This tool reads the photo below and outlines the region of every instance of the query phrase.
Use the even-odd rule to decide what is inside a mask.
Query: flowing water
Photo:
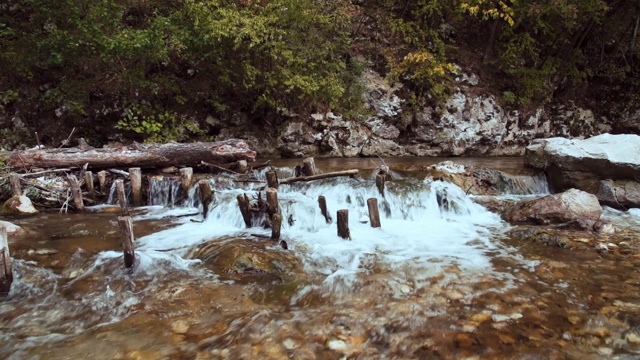
[[[323,172],[354,167],[364,169],[361,179],[330,179],[280,186],[278,197],[283,220],[282,237],[288,249],[268,239],[270,231],[257,224],[246,230],[235,197],[243,192],[255,198],[264,185],[258,182],[238,183],[224,177],[210,180],[215,192],[214,206],[203,220],[196,187],[185,197],[175,179],[158,177],[150,180],[149,206],[134,210],[137,266],[130,272],[124,269],[115,212],[111,206],[100,206],[85,214],[44,214],[34,218],[15,220],[30,233],[11,240],[15,279],[10,296],[0,303],[0,357],[10,359],[537,359],[633,359],[640,355],[640,320],[638,238],[640,231],[640,212],[607,210],[604,217],[616,225],[616,234],[601,240],[617,251],[596,251],[592,248],[567,250],[513,237],[512,227],[465,195],[465,190],[449,183],[427,179],[413,166],[428,164],[425,159],[385,160],[396,173],[381,197],[370,174],[380,161],[364,160],[318,160],[316,164]],[[521,178],[500,197],[509,199],[545,195],[547,185],[521,167],[521,159],[492,159],[474,164],[506,170]],[[351,241],[337,237],[335,221],[329,225],[319,211],[317,198],[324,195],[333,218],[337,209],[348,209]],[[375,229],[368,224],[366,199],[377,198],[383,227]],[[292,175],[292,162],[276,161],[281,178]]]

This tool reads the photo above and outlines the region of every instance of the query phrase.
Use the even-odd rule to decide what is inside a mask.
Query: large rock
[[[574,221],[593,225],[600,217],[602,209],[595,195],[576,189],[571,189],[565,192],[553,195],[549,195],[538,199],[520,202],[506,210],[503,215],[503,219],[514,224],[560,224]]]
[[[8,235],[21,235],[25,233],[25,230],[21,227],[10,222],[0,220],[0,228],[4,228],[6,230]]]
[[[6,201],[3,206],[2,210],[2,214],[6,216],[18,215],[20,216],[37,214],[38,212],[33,205],[30,199],[26,196],[14,196]]]
[[[618,181],[614,180],[604,180],[600,182],[598,191],[596,195],[602,204],[609,206],[619,208],[637,207],[640,202],[640,183],[632,180],[622,180]]]
[[[294,252],[283,250],[273,245],[278,244],[268,240],[240,239],[229,238],[214,240],[197,246],[191,249],[186,257],[202,260],[203,265],[222,277],[240,281],[252,282],[257,281],[280,281],[294,277],[302,272],[302,265]]]
[[[537,138],[564,137],[586,137],[612,131],[612,124],[621,124],[614,129],[620,131],[636,132],[638,113],[629,114],[624,120],[599,118],[594,112],[571,103],[563,105],[551,105],[524,112],[507,109],[499,97],[486,91],[476,75],[460,73],[457,81],[455,93],[440,105],[418,106],[407,99],[400,83],[391,84],[384,77],[372,70],[363,72],[364,103],[367,113],[353,116],[344,116],[330,112],[321,112],[309,115],[296,114],[284,109],[262,122],[255,122],[253,117],[237,115],[226,119],[207,118],[207,122],[218,135],[216,139],[237,138],[245,139],[261,156],[281,156],[292,157],[315,156],[342,157],[365,156],[435,156],[466,155],[521,156],[529,142]],[[271,126],[258,125],[266,123]]]
[[[577,188],[593,194],[599,194],[599,198],[608,205],[620,207],[640,207],[640,201],[637,195],[638,181],[640,177],[640,136],[629,134],[615,135],[603,134],[583,140],[559,138],[541,139],[533,141],[526,149],[525,158],[525,164],[545,171],[553,190],[560,191],[570,188]],[[617,180],[621,185],[615,186],[611,183],[600,183],[604,180]]]

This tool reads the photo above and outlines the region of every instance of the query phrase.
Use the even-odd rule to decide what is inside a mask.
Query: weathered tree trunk
[[[12,192],[13,196],[18,196],[22,195],[22,192],[20,180],[20,175],[16,173],[12,173],[9,175],[10,185],[11,183]]]
[[[4,227],[0,227],[0,295],[6,295],[9,293],[13,279],[11,260],[9,250],[8,238],[6,229]]]
[[[344,239],[351,239],[350,232],[348,224],[348,211],[347,209],[337,210],[337,226],[338,236],[339,236]]]
[[[133,225],[132,218],[129,216],[119,216],[118,219],[118,223],[121,230],[121,238],[123,246],[124,259],[125,267],[130,268],[134,266],[135,260],[134,246],[133,245],[134,240]]]
[[[94,185],[94,181],[93,172],[87,170],[84,174],[85,183],[89,196],[90,200],[96,200],[96,197]]]
[[[142,188],[142,177],[140,168],[129,168],[129,174],[131,187],[131,191],[132,205],[135,207],[143,205]]]
[[[124,182],[121,178],[115,181],[116,189],[116,191],[118,202],[121,208],[121,212],[122,216],[128,216],[129,214],[126,195],[124,186]]]
[[[370,223],[371,227],[376,228],[382,227],[381,226],[381,225],[378,206],[377,199],[375,198],[369,198],[367,201]]]
[[[312,176],[316,175],[316,171],[314,158],[310,157],[303,160],[302,171],[303,175],[308,176]]]
[[[74,203],[74,207],[79,211],[84,211],[84,207],[82,193],[79,182],[75,176],[76,175],[69,175],[68,178],[71,189],[72,198]]]
[[[29,169],[34,167],[49,168],[69,167],[88,164],[90,168],[133,167],[149,168],[173,166],[196,166],[202,161],[213,163],[226,163],[240,160],[255,161],[256,152],[250,149],[244,140],[231,139],[217,142],[183,143],[153,144],[147,145],[137,144],[133,146],[108,149],[101,149],[97,148],[86,150],[75,148],[68,149],[30,150],[12,153],[9,158],[10,165],[15,168],[25,168]]]
[[[384,192],[385,186],[386,175],[381,173],[377,173],[375,181],[376,181],[376,186],[380,194],[380,195],[384,196]]]
[[[269,170],[266,174],[267,182],[269,188],[273,188],[278,189],[278,187],[279,183],[276,171],[272,169],[273,170]]]
[[[333,221],[328,211],[325,197],[321,195],[321,196],[318,197],[318,201],[321,213],[324,217],[326,221],[327,224],[329,224]]]
[[[272,232],[271,239],[274,240],[279,240],[281,232],[282,216],[278,213],[275,214],[273,214],[272,219]]]
[[[267,212],[269,216],[270,220],[278,211],[278,192],[276,189],[272,188],[267,188],[266,192]]]
[[[179,170],[179,171],[181,178],[181,183],[182,189],[185,195],[185,197],[187,197],[192,183],[193,172],[193,168],[190,167],[186,167]]]
[[[106,184],[107,176],[107,172],[103,170],[103,171],[98,172],[98,179],[100,191],[102,194],[106,194],[107,192]]]
[[[359,173],[359,169],[353,169],[351,170],[347,170],[327,173],[310,176],[304,176],[291,178],[283,179],[278,182],[281,184],[288,184],[296,182],[300,182],[316,180],[335,177],[346,176],[353,176]]]
[[[211,188],[209,180],[200,180],[198,183],[200,199],[203,207],[203,218],[206,219],[208,215],[210,205],[213,200],[213,192]]]
[[[247,197],[246,194],[244,195],[241,194],[237,196],[238,205],[243,218],[245,224],[248,229],[252,226],[252,216],[250,210],[250,205]]]

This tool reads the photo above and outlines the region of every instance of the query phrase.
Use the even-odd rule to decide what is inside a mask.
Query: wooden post
[[[303,160],[302,173],[306,176],[312,176],[316,175],[316,171],[314,159],[313,157],[310,157]]]
[[[272,217],[272,232],[271,239],[274,240],[279,240],[281,231],[282,218],[281,214],[277,213],[274,213]]]
[[[325,218],[327,224],[329,224],[333,221],[328,211],[325,197],[321,195],[321,196],[318,197],[318,201],[321,213]]]
[[[278,213],[278,192],[276,189],[272,188],[267,188],[266,192],[267,212],[269,216],[270,220],[274,214]]]
[[[12,193],[14,196],[18,196],[22,195],[21,185],[20,180],[20,175],[16,173],[11,173],[9,176],[10,184],[12,189]]]
[[[92,172],[90,171],[85,171],[84,175],[85,185],[86,185],[89,196],[90,199],[95,200],[96,198],[95,190],[94,185],[94,177]]]
[[[339,236],[344,239],[351,239],[348,223],[348,209],[337,210],[337,222],[338,236]]]
[[[247,161],[245,160],[239,160],[237,163],[237,172],[241,174],[243,174],[247,172],[248,166]]]
[[[82,195],[82,192],[80,188],[80,185],[77,178],[73,175],[69,175],[68,178],[70,184],[72,197],[74,203],[74,207],[79,211],[84,211],[84,207]]]
[[[126,195],[124,187],[124,183],[122,179],[119,179],[115,181],[118,202],[121,208],[121,212],[122,216],[129,216],[129,212],[128,208]]]
[[[279,183],[276,171],[273,168],[266,173],[267,183],[269,188],[271,188],[278,189]]]
[[[265,200],[262,199],[261,192],[258,192],[258,194],[257,205],[258,209],[262,209],[265,205]]]
[[[203,218],[206,219],[208,215],[209,208],[213,200],[213,192],[211,188],[209,180],[203,180],[198,181],[198,185],[200,194],[200,200],[202,204],[203,208]]]
[[[107,194],[106,182],[107,172],[103,170],[99,172],[98,173],[98,179],[100,192],[103,194]]]
[[[134,246],[133,245],[134,240],[133,225],[132,218],[129,216],[118,216],[118,222],[121,232],[121,238],[123,246],[125,268],[130,268],[134,266],[135,260]]]
[[[135,207],[143,205],[142,192],[142,185],[141,168],[129,168],[129,174],[131,186],[132,204]]]
[[[381,173],[378,173],[375,180],[377,188],[379,192],[383,197],[384,195],[384,191],[385,185],[386,175]]]
[[[0,228],[0,295],[8,295],[10,291],[11,286],[13,279],[11,260],[9,250],[8,238],[6,229],[4,226]]]
[[[367,204],[369,213],[370,223],[371,227],[376,228],[382,227],[381,226],[381,225],[378,206],[377,199],[375,198],[370,198],[367,200]]]
[[[250,207],[248,199],[245,193],[245,195],[239,194],[237,197],[238,205],[244,221],[247,228],[249,228],[252,226],[252,222],[251,215],[249,207]]]
[[[181,168],[179,171],[181,177],[181,181],[182,189],[186,198],[188,195],[189,191],[192,184],[193,170],[193,168],[189,167],[185,167],[187,168]]]

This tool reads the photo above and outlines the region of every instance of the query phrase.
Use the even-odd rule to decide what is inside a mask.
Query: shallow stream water
[[[318,159],[315,164],[322,172],[359,167],[362,171],[358,179],[333,179],[279,186],[279,201],[283,220],[282,237],[289,249],[267,239],[271,231],[258,225],[246,230],[235,199],[241,192],[255,197],[262,183],[236,183],[230,180],[211,179],[216,200],[205,221],[202,217],[195,187],[187,200],[178,201],[177,184],[167,179],[152,180],[149,206],[134,210],[137,266],[130,272],[124,269],[115,212],[103,205],[83,214],[46,213],[33,218],[12,220],[30,233],[10,239],[16,277],[9,297],[0,303],[0,358],[15,359],[609,359],[632,359],[640,357],[639,243],[640,211],[621,212],[606,208],[604,217],[615,225],[616,233],[597,240],[606,246],[599,251],[593,246],[568,250],[513,236],[512,227],[481,206],[456,185],[424,178],[423,167],[444,160],[440,159],[384,159],[395,173],[383,196],[378,193],[370,173],[383,161],[374,159]],[[533,175],[518,158],[499,159],[453,159],[459,163],[502,170],[525,177]],[[350,241],[337,237],[334,212],[349,208]],[[376,230],[368,225],[366,199],[376,197],[380,206],[382,227]],[[543,196],[547,190],[534,180],[531,186],[501,196],[510,198]],[[334,222],[328,225],[316,205],[319,194],[325,196]],[[274,160],[281,178],[292,175],[293,160]],[[580,241],[581,233],[571,234]]]

